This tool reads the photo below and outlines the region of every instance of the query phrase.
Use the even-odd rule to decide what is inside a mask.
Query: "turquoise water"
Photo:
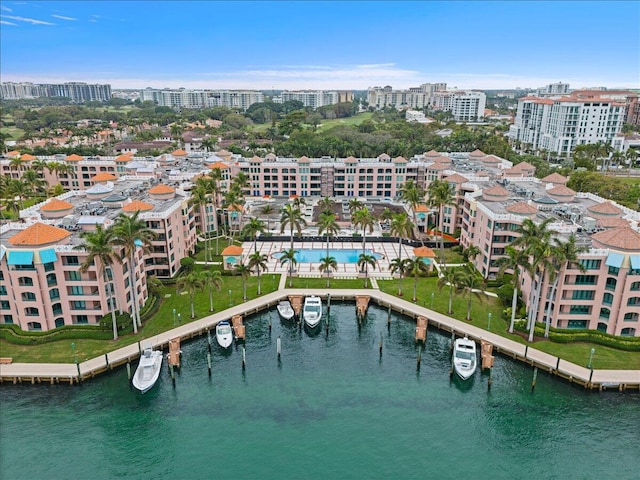
[[[295,257],[298,263],[320,263],[322,258],[326,257],[327,253],[326,249],[298,249]],[[337,263],[357,263],[362,250],[352,249],[345,249],[335,250],[329,249],[329,256],[332,256],[336,259]],[[381,254],[375,253],[369,250],[365,250],[365,254],[372,255],[377,259],[383,258]],[[273,254],[274,258],[279,258],[282,256],[282,252]]]
[[[491,391],[487,391],[487,375],[479,372],[467,383],[449,379],[450,356],[449,337],[430,329],[420,371],[416,372],[415,323],[393,315],[390,331],[386,328],[387,312],[372,305],[363,328],[358,329],[352,304],[332,304],[329,337],[325,336],[325,324],[313,334],[281,321],[273,310],[247,320],[246,371],[241,371],[242,350],[221,351],[213,339],[213,371],[210,379],[207,374],[207,345],[205,337],[183,345],[183,367],[173,388],[165,366],[157,385],[143,396],[129,388],[124,367],[78,386],[0,386],[0,479],[138,479],[414,479],[418,478],[531,479],[637,479],[640,468],[640,395],[614,392],[591,393],[540,372],[535,392],[531,393],[532,368],[497,356]],[[282,362],[276,359],[276,337],[282,340]],[[379,358],[379,335],[383,334],[383,356]]]

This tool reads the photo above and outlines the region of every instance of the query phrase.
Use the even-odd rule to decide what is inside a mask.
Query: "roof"
[[[542,181],[552,183],[564,184],[566,183],[568,179],[562,175],[556,172],[553,173],[543,178]]]
[[[413,252],[416,257],[418,257],[435,258],[437,256],[431,248],[425,246],[421,246],[413,249]]]
[[[9,241],[12,245],[29,246],[36,246],[49,244],[60,241],[65,238],[71,235],[71,233],[61,228],[41,223],[36,223],[31,226],[11,237]]]
[[[67,161],[79,161],[83,160],[83,157],[79,155],[75,154],[71,154],[64,159]]]
[[[430,210],[427,206],[423,204],[420,204],[415,207],[415,212],[429,212]]]
[[[559,196],[572,196],[576,194],[577,193],[573,190],[563,185],[559,185],[547,190],[548,194]]]
[[[43,211],[61,211],[71,209],[73,208],[73,205],[65,201],[60,200],[54,198],[45,204],[40,210]]]
[[[511,213],[518,214],[530,215],[535,213],[538,211],[537,208],[523,201],[521,201],[507,206],[505,210]]]
[[[529,163],[525,161],[523,161],[513,166],[510,170],[512,171],[531,170],[531,169],[535,170],[535,166],[534,166]]]
[[[251,163],[261,163],[263,159],[256,155],[254,155],[250,160]]]
[[[550,99],[543,98],[532,96],[526,96],[528,97],[523,97],[518,100],[519,101],[529,101],[535,103],[545,104],[552,105],[554,104],[554,101]]]
[[[604,202],[590,206],[587,210],[591,212],[607,215],[618,215],[623,211],[608,201]]]
[[[400,156],[398,156],[391,161],[394,163],[407,163],[407,161],[404,157]]]
[[[243,248],[239,246],[232,245],[227,247],[221,252],[222,257],[223,256],[232,255],[239,255],[243,253]]]
[[[188,154],[185,150],[181,149],[179,149],[172,152],[171,155],[176,156],[187,156]]]
[[[172,187],[165,184],[160,184],[155,186],[148,190],[148,193],[153,194],[159,194],[174,193],[175,191],[176,190]]]
[[[493,164],[495,163],[496,164],[501,162],[501,159],[498,157],[494,155],[486,155],[482,160],[483,163]]]
[[[496,185],[492,187],[484,190],[482,192],[483,195],[496,196],[509,196],[510,192],[504,188],[498,185]]]
[[[448,182],[459,183],[463,183],[468,181],[469,180],[465,177],[457,173],[455,173],[444,178],[444,180]]]
[[[471,157],[484,157],[486,154],[480,150],[478,149],[475,150],[468,155]]]
[[[128,162],[132,161],[132,155],[129,153],[124,153],[126,154],[119,155],[119,156],[115,158],[115,162]]]
[[[596,227],[603,228],[613,228],[620,227],[629,226],[629,222],[621,217],[606,217],[598,219],[596,223]]]
[[[438,152],[434,150],[430,150],[430,151],[425,153],[424,156],[427,157],[438,157],[442,155]]]
[[[118,178],[114,175],[106,172],[100,172],[90,179],[93,180],[91,181],[98,182],[115,180]]]
[[[10,157],[20,156],[20,152],[17,150],[15,150],[8,152],[6,155]]]
[[[635,231],[629,226],[625,226],[621,227],[615,228],[593,234],[591,238],[596,241],[607,246],[627,250],[633,250],[640,251],[640,233]]]
[[[23,154],[20,158],[21,161],[31,161],[36,160],[36,157],[32,155],[28,154]]]
[[[440,162],[437,161],[427,167],[428,170],[444,170],[448,168],[448,165],[446,165]]]
[[[145,202],[138,200],[134,200],[123,207],[122,210],[128,212],[145,211],[152,210],[153,206]]]
[[[358,161],[355,157],[351,156],[350,156],[345,159],[345,163],[358,163]]]
[[[86,190],[85,189],[85,193],[92,194],[96,194],[109,193],[113,191],[113,188],[107,186],[101,183],[98,183]]]
[[[103,199],[100,201],[105,202],[121,202],[128,198],[118,193],[114,193]]]
[[[208,166],[211,169],[229,169],[229,166],[221,162],[216,162]]]

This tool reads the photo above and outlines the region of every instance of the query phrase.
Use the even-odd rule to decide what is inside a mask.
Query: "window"
[[[582,315],[587,315],[591,313],[591,306],[583,305],[571,305],[569,313],[571,314]]]
[[[608,290],[614,290],[616,289],[617,281],[615,278],[607,278],[605,288]]]
[[[55,269],[55,265],[53,262],[49,262],[44,264],[44,268],[45,272],[47,272],[51,271]]]
[[[79,271],[68,271],[70,272],[65,272],[69,281],[80,281],[81,279],[81,275]]]
[[[605,293],[603,297],[603,304],[610,305],[612,304],[614,296],[613,295],[609,293]]]
[[[30,331],[40,331],[42,330],[40,322],[30,322],[27,324],[29,332]]]
[[[75,321],[75,323],[80,324],[86,324],[88,323],[88,319],[87,315],[76,315],[75,317],[74,315]]]
[[[63,257],[63,265],[79,265],[79,263],[78,256],[67,256]]]
[[[636,312],[629,312],[624,315],[624,321],[638,321],[640,314]]]
[[[601,264],[601,260],[597,259],[583,259],[578,262],[582,265],[584,269],[589,270],[597,270],[599,269]]]
[[[5,286],[4,285],[0,285],[0,295],[7,295],[7,291]]]
[[[598,322],[597,329],[598,331],[606,333],[607,329],[607,324],[602,322],[600,322],[599,324]]]
[[[591,290],[575,290],[577,291],[573,291],[572,298],[574,300],[593,300],[593,299],[595,295],[595,291]]]
[[[633,282],[632,284],[631,282],[630,290],[632,291],[636,291],[640,290],[640,282]]]
[[[51,300],[56,300],[60,298],[59,290],[56,288],[54,288],[49,291],[49,295]]]
[[[58,328],[64,326],[64,318],[60,317],[60,318],[55,319],[55,327]]]
[[[569,320],[568,323],[567,328],[574,329],[586,329],[587,327],[587,320]]]
[[[635,336],[636,329],[634,328],[623,328],[621,331],[621,336]]]
[[[627,306],[631,306],[640,305],[640,297],[630,297],[627,302]]]
[[[600,309],[600,312],[599,317],[602,319],[609,319],[610,317],[610,309],[604,307]]]
[[[74,310],[82,310],[86,309],[86,302],[84,301],[72,301],[71,304],[71,309]]]
[[[84,293],[83,287],[81,286],[73,286],[69,287],[69,294],[72,295],[83,295]]]
[[[36,301],[36,297],[34,293],[30,292],[23,292],[21,295],[22,301]]]
[[[594,275],[577,275],[576,278],[575,284],[594,285],[596,282],[596,276]]]
[[[33,280],[29,277],[19,277],[18,282],[19,286],[33,286]]]
[[[10,305],[9,301],[3,300],[4,301],[0,301],[0,309],[4,310],[8,310],[10,309]]]
[[[48,286],[53,286],[57,285],[57,278],[56,274],[52,273],[46,276]]]
[[[35,307],[27,307],[23,310],[25,310],[25,315],[28,316],[39,316],[39,309]]]
[[[619,268],[611,266],[609,266],[608,269],[608,274],[611,275],[617,275],[619,272]]]

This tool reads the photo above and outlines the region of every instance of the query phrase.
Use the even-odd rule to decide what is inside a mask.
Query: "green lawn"
[[[616,176],[617,179],[625,183],[632,185],[640,185],[640,177],[636,176],[637,177],[630,177]]]
[[[218,244],[217,246],[220,253],[225,248],[231,244],[238,245],[243,243],[236,239],[233,243],[227,238],[222,238],[222,237],[218,239]],[[191,257],[196,261],[205,261],[205,256],[206,252],[205,248],[206,242],[197,242],[200,249],[196,254]],[[214,237],[211,241],[211,252],[214,262],[221,262],[223,258],[219,255],[216,255],[216,241]]]
[[[12,127],[6,127],[0,128],[0,133],[5,134],[10,136],[5,140],[9,141],[15,141],[22,137],[24,133],[24,130],[14,126],[10,126]]]
[[[327,280],[326,277],[322,278],[305,278],[293,277],[292,282],[293,288],[315,288],[325,289]],[[357,289],[364,288],[364,278],[360,279],[338,279],[330,278],[330,288],[335,289]],[[369,278],[368,288],[371,288],[370,280]],[[289,284],[287,280],[287,288]]]
[[[363,121],[371,118],[373,112],[363,112],[354,116],[340,119],[322,120],[321,124],[317,127],[317,132],[324,132],[333,128],[337,126],[349,126],[360,125]]]

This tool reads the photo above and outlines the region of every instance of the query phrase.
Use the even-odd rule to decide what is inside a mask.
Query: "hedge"
[[[53,330],[44,332],[32,331],[24,331],[14,324],[4,324],[0,326],[0,338],[15,344],[24,345],[36,345],[63,340],[87,339],[102,340],[112,340],[113,336],[112,331],[103,329],[99,326],[81,326],[73,325],[60,327]]]

